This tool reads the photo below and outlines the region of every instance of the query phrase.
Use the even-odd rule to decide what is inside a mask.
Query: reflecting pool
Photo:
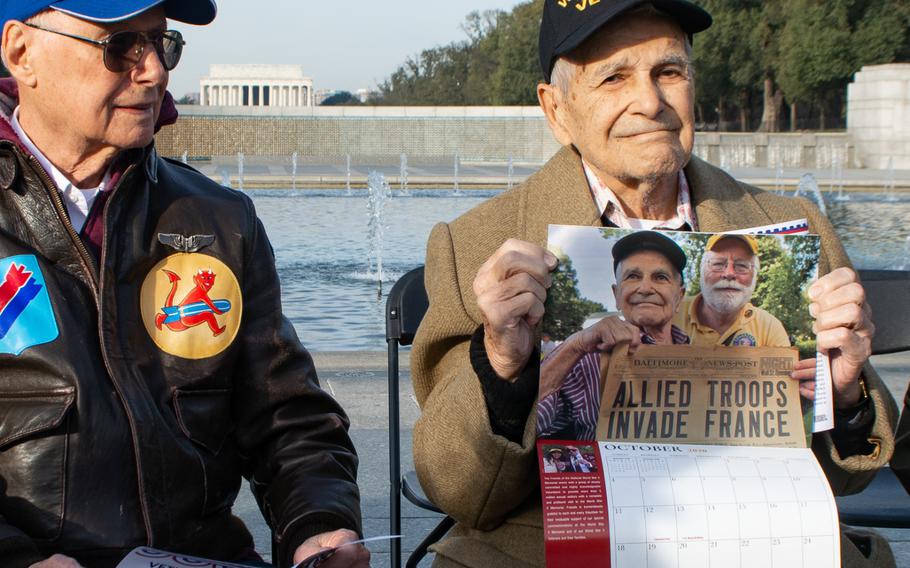
[[[427,236],[435,223],[450,220],[497,193],[493,191],[463,191],[456,197],[449,191],[424,191],[411,189],[406,196],[397,191],[384,207],[383,296],[377,300],[377,278],[369,262],[370,245],[367,238],[370,215],[366,191],[311,191],[267,190],[249,191],[274,247],[281,283],[285,314],[292,320],[304,345],[315,351],[350,350],[384,350],[384,313],[385,297],[397,277],[424,261]],[[849,201],[828,201],[828,212],[855,264],[863,268],[910,268],[910,251],[907,242],[910,231],[910,198],[888,202],[883,194],[853,194]]]

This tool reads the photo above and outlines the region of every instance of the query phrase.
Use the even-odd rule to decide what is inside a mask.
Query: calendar
[[[838,516],[834,499],[822,470],[809,449],[755,447],[632,444],[601,442],[600,446],[606,489],[612,567],[681,568],[725,567],[762,568],[835,567],[840,565]]]
[[[537,442],[543,463],[558,452],[572,454],[579,467],[541,469],[547,568],[587,566],[598,568],[832,568],[840,566],[839,522],[836,505],[825,475],[809,448],[788,448],[607,442],[549,441]]]
[[[836,505],[827,480],[810,447],[812,433],[832,428],[831,387],[827,356],[816,356],[815,407],[802,401],[792,371],[813,352],[814,333],[806,292],[818,275],[819,237],[807,234],[807,223],[802,220],[778,226],[758,227],[738,235],[549,225],[548,249],[561,260],[547,299],[543,328],[552,349],[541,361],[536,426],[547,568],[750,568],[839,567],[840,535]],[[719,277],[730,279],[730,264],[744,294],[726,294],[738,314],[737,324],[721,329],[703,311],[731,312],[720,307]],[[668,274],[675,285],[666,288],[656,310],[644,299],[654,292],[643,284]],[[614,332],[619,328],[634,334],[637,326],[642,344],[631,350]]]

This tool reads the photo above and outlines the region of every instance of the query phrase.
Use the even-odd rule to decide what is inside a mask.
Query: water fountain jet
[[[237,155],[238,175],[238,189],[243,192],[244,189],[244,164],[245,158],[243,153],[239,152]]]
[[[298,153],[294,152],[291,157],[292,175],[292,189],[296,190],[297,177],[298,165]]]
[[[384,208],[392,196],[390,186],[381,172],[371,171],[368,176],[368,207],[369,213],[368,232],[370,273],[375,274],[377,286],[377,300],[381,300],[382,296],[383,272],[383,256],[385,223]]]
[[[885,196],[884,200],[887,202],[896,202],[899,200],[895,192],[896,184],[896,178],[893,157],[889,157],[887,164],[887,175],[885,189]]]
[[[400,170],[399,174],[400,190],[403,195],[408,195],[408,185],[409,181],[408,176],[408,165],[407,154],[403,153],[400,156]]]
[[[460,158],[457,152],[454,156],[453,175],[453,185],[454,195],[460,195],[459,184],[459,180]]]
[[[826,204],[823,195],[820,190],[819,185],[814,175],[810,173],[806,173],[801,177],[794,195],[796,197],[802,195],[814,197],[819,208],[824,215],[827,215]]]

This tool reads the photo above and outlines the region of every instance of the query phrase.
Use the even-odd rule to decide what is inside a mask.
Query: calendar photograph
[[[788,377],[795,368],[816,367],[816,350],[807,292],[818,273],[819,237],[806,234],[747,234],[678,232],[550,225],[548,249],[560,259],[547,298],[541,332],[543,339],[537,410],[537,434],[540,439],[601,440],[606,432],[601,405],[624,410],[615,416],[611,433],[635,431],[618,439],[677,441],[684,443],[761,443],[767,437],[770,445],[805,445],[804,430],[812,431],[812,402],[800,399],[800,391],[811,396],[811,386],[792,384]],[[673,368],[664,368],[666,381],[652,380],[641,364],[676,365],[689,382],[672,381]],[[751,413],[729,413],[730,407],[749,403]],[[717,415],[706,418],[718,427],[706,430],[704,413],[715,410]],[[785,408],[786,417],[772,421],[770,414]],[[709,380],[721,380],[710,399]],[[784,428],[790,440],[771,440]],[[696,413],[697,429],[687,422]],[[647,404],[660,412],[642,412]],[[652,355],[660,347],[660,362]],[[712,360],[712,367],[700,362]]]
[[[593,444],[567,444],[543,444],[541,455],[541,470],[544,475],[554,474],[575,473],[589,474],[597,472],[598,468]]]

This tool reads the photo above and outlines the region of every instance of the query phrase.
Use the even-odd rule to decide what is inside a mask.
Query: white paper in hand
[[[133,550],[118,564],[117,568],[250,568],[247,566],[178,554],[146,547],[140,547]]]
[[[400,539],[402,535],[388,535],[386,536],[380,536],[362,539],[345,543],[336,547],[324,550],[305,559],[291,568],[317,568],[334,555],[338,549],[348,546],[370,542],[384,540]]]

